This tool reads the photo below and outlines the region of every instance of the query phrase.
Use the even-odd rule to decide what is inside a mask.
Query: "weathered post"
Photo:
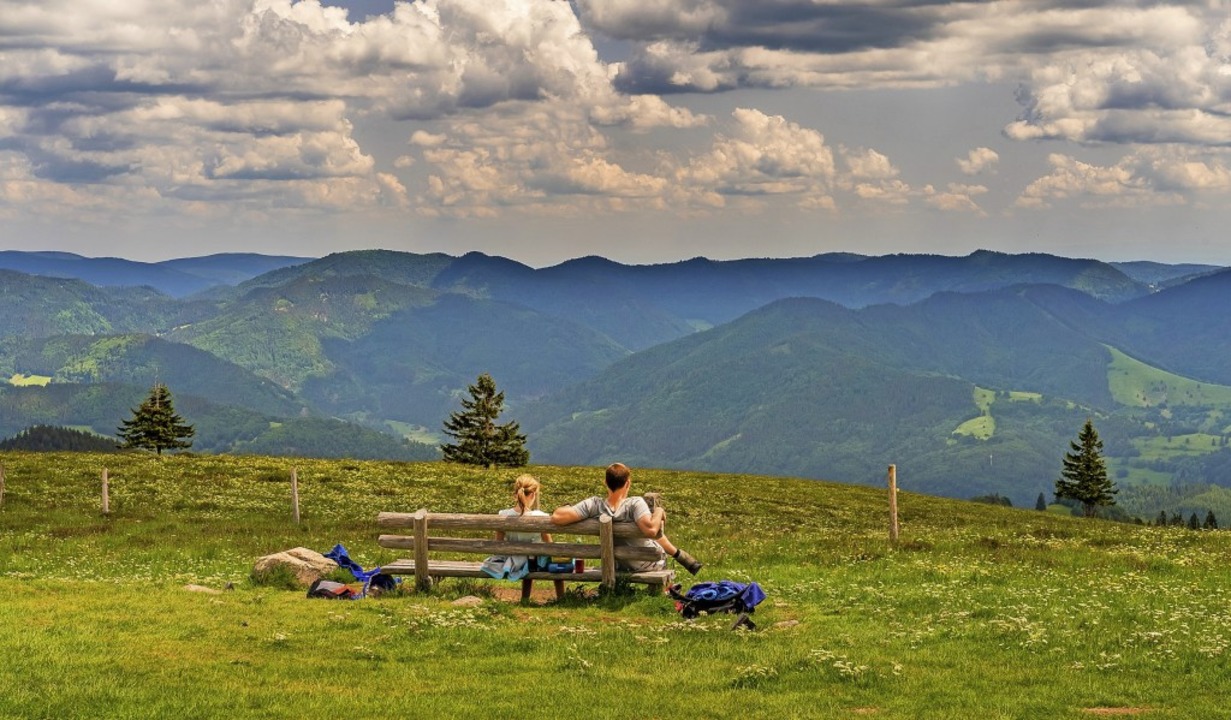
[[[300,518],[299,493],[298,487],[297,469],[292,467],[291,474],[291,486],[293,513],[293,520],[295,524],[300,524]]]
[[[101,506],[103,515],[109,515],[110,511],[109,500],[109,476],[108,469],[104,467],[101,473]]]
[[[615,589],[616,577],[616,567],[613,538],[612,522],[610,517],[602,514],[599,518],[599,527],[601,570],[601,586],[608,591]]]
[[[897,544],[899,533],[899,523],[898,518],[896,465],[888,465],[888,478],[889,510],[890,515],[889,520],[889,538],[892,543]]]
[[[421,508],[413,514],[416,589],[421,592],[430,589],[431,581],[428,572],[428,540],[427,533],[428,525],[426,508]]]

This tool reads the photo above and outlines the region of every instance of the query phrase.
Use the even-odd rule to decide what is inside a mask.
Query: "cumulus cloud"
[[[941,210],[977,213],[986,187],[903,173],[881,150],[830,144],[818,129],[746,106],[725,117],[710,117],[674,101],[678,93],[806,87],[824,90],[930,88],[991,80],[1018,84],[1021,116],[1004,118],[1009,139],[1125,145],[1128,155],[1114,166],[1090,166],[1061,151],[1016,201],[1023,208],[1056,204],[1173,203],[1229,191],[1227,158],[1231,135],[1231,23],[1224,3],[1138,0],[946,3],[909,0],[429,0],[393,3],[391,12],[352,23],[345,10],[312,0],[134,0],[118,3],[65,0],[0,0],[0,213],[73,206],[92,218],[174,204],[190,215],[388,208],[452,217],[492,217],[506,212],[584,215],[659,209],[683,212],[789,204],[808,209],[924,205]],[[365,121],[400,127],[407,143],[385,157],[365,141]],[[960,173],[987,179],[999,167],[998,153],[981,146],[955,161]],[[619,40],[621,62],[604,61],[592,39]],[[684,151],[663,138],[675,131],[688,139]],[[648,135],[655,151],[636,147]]]
[[[975,175],[994,169],[999,161],[999,155],[994,151],[984,146],[970,151],[966,158],[958,158],[956,162],[961,172],[967,175]]]
[[[1054,153],[1047,158],[1051,169],[1048,174],[1032,182],[1017,199],[1016,206],[1026,208],[1049,208],[1061,203],[1071,202],[1083,207],[1139,207],[1149,205],[1170,205],[1184,202],[1183,195],[1160,187],[1158,181],[1162,167],[1149,168],[1146,155],[1130,154],[1113,165],[1097,165],[1084,162],[1064,154]]]
[[[5,146],[23,157],[31,177],[106,196],[103,185],[133,193],[145,189],[166,200],[234,202],[238,198],[280,204],[406,204],[407,190],[356,139],[353,122],[375,112],[397,120],[429,121],[476,116],[505,104],[569,106],[578,123],[643,131],[658,127],[688,128],[703,125],[707,119],[654,96],[620,93],[569,4],[534,0],[431,0],[395,4],[393,12],[352,24],[342,8],[322,6],[317,0],[219,0],[209,3],[174,0],[84,4],[63,0],[0,0],[0,132]],[[620,196],[639,192],[610,165],[583,156],[567,171],[549,163],[556,175],[518,185],[569,188]],[[410,138],[414,148],[444,148],[447,135],[421,129]],[[452,199],[447,172],[429,194]],[[391,168],[405,171],[415,160],[410,155],[390,159]],[[288,191],[280,198],[269,186],[278,182]]]
[[[770,116],[754,109],[741,108],[734,111],[728,131],[717,135],[710,150],[694,158],[676,171],[675,178],[681,186],[708,196],[761,195],[793,195],[805,200],[828,195],[835,176],[834,156],[820,132],[802,127],[779,116]]]
[[[1009,0],[969,3],[919,3],[909,0],[850,2],[703,0],[669,5],[657,0],[577,0],[587,20],[606,34],[635,41],[630,59],[618,66],[617,84],[630,92],[716,92],[744,87],[883,88],[923,88],[986,80],[1020,82],[1023,116],[1006,127],[1006,136],[1021,140],[1047,138],[1085,142],[1226,144],[1231,132],[1231,26],[1225,3],[1147,2],[1025,3]]]

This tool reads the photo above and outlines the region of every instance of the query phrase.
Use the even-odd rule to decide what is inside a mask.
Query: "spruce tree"
[[[137,408],[132,410],[132,418],[123,420],[116,433],[123,442],[120,447],[124,449],[132,448],[153,450],[159,455],[165,450],[190,448],[192,444],[190,438],[195,435],[195,427],[184,423],[183,419],[175,412],[170,392],[164,384],[156,383],[145,401]]]
[[[1214,530],[1218,530],[1218,524],[1214,513],[1212,509],[1209,509],[1203,525],[1203,529]]]
[[[444,424],[444,432],[456,442],[440,445],[444,461],[486,466],[494,465],[513,467],[527,465],[530,455],[525,447],[526,435],[520,434],[518,425],[515,421],[499,425],[495,422],[503,410],[504,392],[497,392],[495,383],[489,374],[484,373],[479,376],[475,384],[467,387],[471,397],[461,399],[463,410],[452,414]]]
[[[1039,511],[1047,511],[1047,505],[1044,493],[1040,492],[1036,501],[1035,509]]]
[[[1069,498],[1081,503],[1086,517],[1096,516],[1098,507],[1114,505],[1113,495],[1119,491],[1108,475],[1105,461],[1102,456],[1103,443],[1099,438],[1091,420],[1087,419],[1075,442],[1070,442],[1071,452],[1065,454],[1061,476],[1056,482],[1056,498]]]
[[[1190,516],[1188,523],[1188,529],[1195,530],[1199,529],[1200,525],[1196,512],[1193,512]]]
[[[1165,510],[1160,510],[1159,515],[1155,521],[1155,526],[1162,527],[1167,525],[1168,523],[1167,515]]]

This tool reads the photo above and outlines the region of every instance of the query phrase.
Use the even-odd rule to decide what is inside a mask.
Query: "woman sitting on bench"
[[[521,599],[524,602],[530,599],[534,580],[524,576],[535,569],[534,559],[527,556],[495,556],[487,558],[483,564],[483,571],[495,578],[522,579]],[[531,475],[523,474],[515,480],[513,489],[514,507],[501,509],[498,514],[505,517],[532,516],[548,517],[547,513],[539,509],[540,482]],[[497,541],[534,542],[552,543],[552,538],[549,533],[533,533],[510,531],[497,531],[495,535]],[[562,599],[564,595],[564,580],[554,580],[556,599]]]

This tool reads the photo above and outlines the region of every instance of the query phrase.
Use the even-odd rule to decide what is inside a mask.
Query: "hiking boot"
[[[677,562],[681,565],[691,574],[695,576],[703,566],[702,562],[698,560],[682,549],[679,549],[677,554],[674,556]]]

